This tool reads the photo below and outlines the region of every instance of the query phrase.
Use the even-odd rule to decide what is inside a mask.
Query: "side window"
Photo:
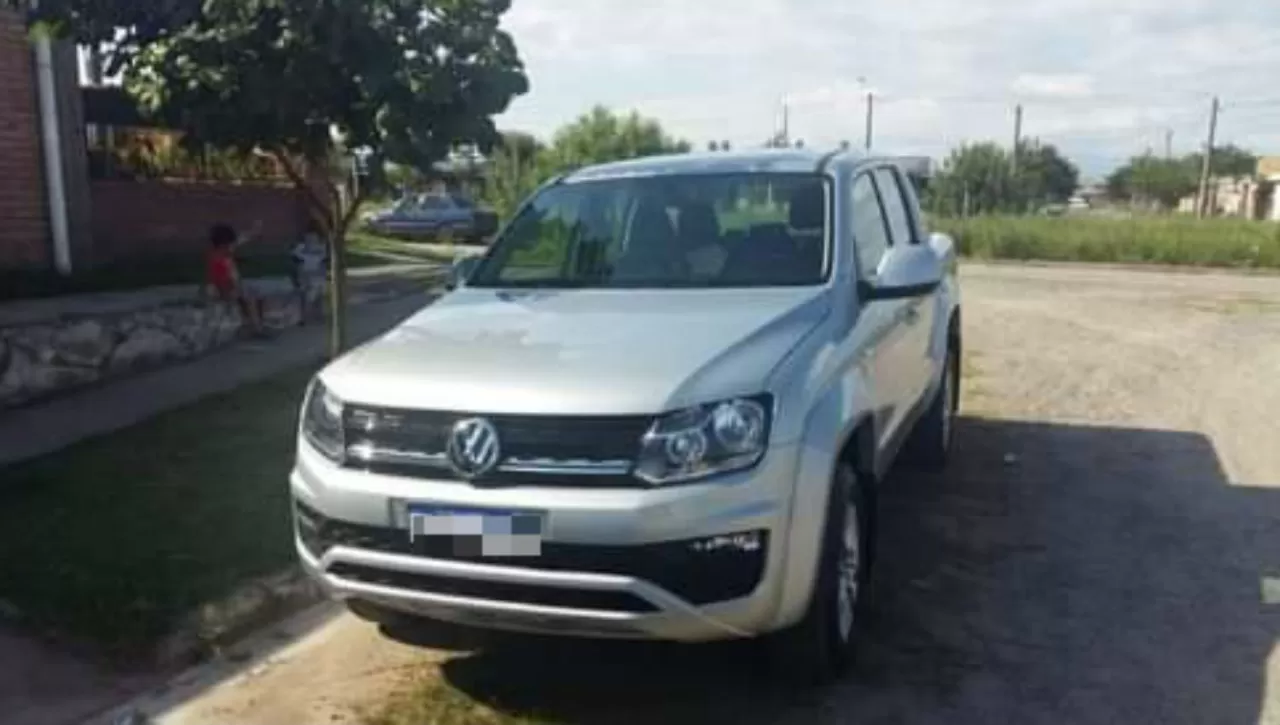
[[[891,245],[888,229],[872,177],[868,174],[862,174],[855,179],[852,190],[852,205],[855,247],[860,274],[864,278],[872,277],[877,270],[881,259]]]
[[[874,172],[879,189],[892,236],[893,244],[910,244],[916,242],[912,229],[911,222],[904,199],[898,176],[891,169],[881,168]]]

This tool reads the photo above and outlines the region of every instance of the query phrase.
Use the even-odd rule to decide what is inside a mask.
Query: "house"
[[[1280,201],[1275,190],[1280,183],[1280,156],[1265,156],[1258,159],[1255,172],[1252,176],[1210,178],[1208,186],[1208,209],[1211,216],[1226,216],[1250,219],[1280,221]],[[1180,213],[1196,214],[1199,196],[1198,192],[1180,199],[1177,209]]]
[[[183,260],[204,251],[208,228],[217,221],[245,226],[262,221],[264,248],[284,244],[300,234],[308,218],[303,196],[286,181],[258,176],[229,179],[186,174],[177,178],[156,167],[155,159],[173,155],[168,139],[174,134],[124,127],[121,107],[130,105],[117,90],[115,103],[101,103],[113,95],[82,87],[79,52],[73,43],[32,39],[17,12],[0,7],[0,272],[11,270],[73,274],[99,266],[167,256]],[[143,160],[148,173],[121,173],[120,148],[111,148],[112,138],[145,139],[135,144],[151,154]]]

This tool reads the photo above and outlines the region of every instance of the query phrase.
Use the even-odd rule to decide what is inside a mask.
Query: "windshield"
[[[751,287],[822,284],[826,277],[828,236],[824,181],[821,175],[747,173],[728,175],[672,175],[565,183],[546,188],[519,213],[470,278],[470,287]]]

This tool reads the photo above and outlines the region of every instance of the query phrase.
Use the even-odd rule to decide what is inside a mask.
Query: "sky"
[[[1260,153],[1280,154],[1280,0],[653,0],[514,0],[504,22],[520,50],[532,87],[498,121],[503,130],[523,130],[545,137],[595,104],[655,117],[672,133],[702,147],[712,140],[728,140],[736,147],[760,146],[779,126],[784,99],[789,110],[790,134],[812,147],[833,147],[843,140],[863,144],[867,93],[875,95],[874,148],[887,152],[942,157],[958,143],[987,140],[1012,143],[1015,105],[1024,107],[1023,134],[1056,144],[1091,177],[1098,177],[1128,157],[1149,150],[1163,155],[1169,133],[1174,155],[1203,148],[1213,95],[1222,97],[1218,143],[1237,143]]]

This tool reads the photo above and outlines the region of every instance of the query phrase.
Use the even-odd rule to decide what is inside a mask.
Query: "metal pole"
[[[865,144],[865,149],[869,151],[872,147],[873,133],[874,105],[874,94],[869,91],[866,96]]]
[[[1011,158],[1012,164],[1012,176],[1016,178],[1019,171],[1021,137],[1022,135],[1023,111],[1023,106],[1019,103],[1015,108],[1015,117],[1013,142]]]
[[[1020,214],[1023,210],[1018,178],[1020,167],[1020,160],[1023,114],[1023,106],[1019,103],[1015,108],[1014,132],[1011,156],[1011,168],[1009,198],[1014,211]]]
[[[1215,142],[1217,121],[1220,105],[1218,97],[1214,96],[1212,100],[1209,128],[1203,159],[1197,205],[1197,217],[1204,218],[1208,214],[1209,190],[1209,184],[1213,152]]]

